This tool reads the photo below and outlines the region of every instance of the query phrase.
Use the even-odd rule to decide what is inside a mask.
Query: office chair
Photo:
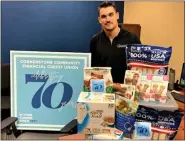
[[[64,127],[60,130],[62,131],[55,132],[51,131],[28,131],[24,130],[24,131],[17,130],[15,123],[18,119],[19,118],[13,117],[9,117],[5,119],[4,119],[1,124],[2,124],[1,129],[1,139],[4,140],[59,140],[59,137],[67,135],[76,134],[77,132],[77,119],[75,119],[73,120]]]

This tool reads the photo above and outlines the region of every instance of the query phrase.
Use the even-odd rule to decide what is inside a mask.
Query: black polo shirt
[[[110,67],[112,68],[111,73],[113,78],[113,82],[116,83],[123,83],[124,79],[125,71],[127,68],[126,61],[126,57],[125,48],[126,44],[141,44],[140,39],[135,35],[123,29],[120,29],[119,35],[115,37],[111,43],[110,39],[106,36],[105,32],[103,31],[93,37],[90,44],[90,51],[92,54],[92,59],[91,66],[94,67]]]

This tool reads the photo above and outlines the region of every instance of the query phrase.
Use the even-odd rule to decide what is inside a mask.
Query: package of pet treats
[[[88,68],[84,68],[84,92],[97,92],[112,93],[113,89],[113,82],[111,72],[111,68],[109,67],[92,67]]]
[[[153,122],[152,125],[152,140],[173,140],[175,136],[176,135],[181,121],[183,117],[183,114],[178,111],[170,112],[172,111],[158,111],[159,113],[158,120],[157,122]]]
[[[136,89],[136,94],[139,100],[140,102],[140,100],[148,102],[150,101],[150,93],[152,78],[152,74],[142,74],[141,77],[140,82],[137,84]]]
[[[142,73],[158,74],[165,75],[168,73],[168,69],[169,63],[171,57],[172,51],[172,47],[165,47],[148,45],[136,44],[129,44],[131,45],[127,45],[126,53],[127,55],[127,64],[129,69],[139,71]]]
[[[166,75],[161,75],[155,74],[157,75],[153,75],[152,78],[151,86],[151,90],[150,95],[151,93],[150,101],[160,102],[161,103],[165,103],[167,98],[168,84],[168,76]]]
[[[134,85],[135,86],[140,82],[141,74],[139,71],[130,70],[126,70],[125,74],[124,83],[125,84],[130,85]]]
[[[113,93],[115,93],[117,95],[123,96],[125,98],[130,100],[134,100],[135,94],[135,86],[134,85],[130,85],[117,83],[113,83]]]
[[[135,116],[138,106],[138,102],[136,101],[129,100],[121,96],[117,95],[116,96],[116,110],[115,123],[115,127],[120,130],[124,132],[124,134],[132,134],[134,130],[134,126],[135,120],[134,116]]]

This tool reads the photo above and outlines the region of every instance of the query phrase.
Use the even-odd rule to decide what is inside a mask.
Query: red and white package
[[[167,75],[168,71],[169,61],[171,57],[172,49],[172,47],[164,47],[147,45],[139,44],[129,44],[126,49],[127,59],[127,65],[130,70],[140,71],[142,73],[150,74],[154,74]]]

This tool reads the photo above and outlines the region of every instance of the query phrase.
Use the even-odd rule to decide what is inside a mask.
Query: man
[[[125,45],[128,44],[141,44],[140,40],[137,37],[137,36],[125,30],[120,28],[118,25],[119,14],[116,10],[116,7],[114,3],[110,2],[104,2],[99,6],[98,10],[99,14],[98,20],[102,27],[103,31],[95,35],[92,39],[90,43],[90,51],[92,54],[92,67],[111,67],[112,69],[111,71],[114,83],[123,83],[124,79],[125,71],[127,68],[126,64],[126,60]]]

